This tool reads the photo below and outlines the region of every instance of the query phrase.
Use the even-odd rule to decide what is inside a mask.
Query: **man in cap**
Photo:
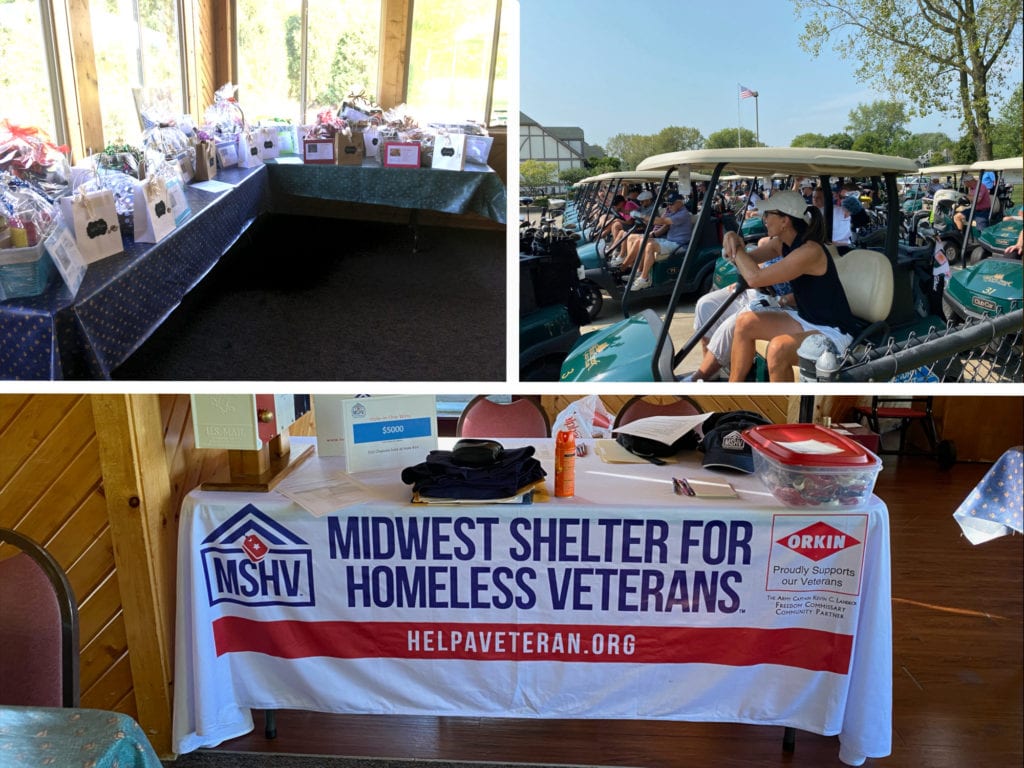
[[[671,192],[665,198],[666,206],[665,215],[654,217],[652,235],[643,250],[640,273],[634,280],[631,290],[647,289],[652,284],[650,273],[655,261],[687,246],[692,232],[693,220],[692,214],[685,206],[683,196],[677,192]],[[625,254],[622,264],[623,268],[629,268],[639,256],[643,239],[643,235],[633,234],[628,237],[625,246]]]

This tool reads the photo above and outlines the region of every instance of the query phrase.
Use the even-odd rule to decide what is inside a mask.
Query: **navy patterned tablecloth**
[[[63,768],[162,768],[161,762],[138,723],[130,717],[120,713],[91,709],[0,706],[0,764],[7,768],[39,768],[43,766],[59,766]]]
[[[372,161],[360,167],[271,163],[252,169],[231,168],[220,172],[217,179],[235,186],[227,191],[207,192],[188,184],[185,189],[192,212],[188,219],[158,244],[132,244],[122,253],[91,264],[75,297],[56,275],[42,295],[0,302],[0,379],[45,380],[74,379],[105,380],[150,336],[260,214],[274,210],[275,202],[290,198],[317,198],[440,211],[454,214],[475,213],[503,224],[506,219],[506,191],[498,175],[486,166],[469,165],[466,171],[382,168]]]
[[[464,172],[425,168],[384,168],[372,160],[365,160],[362,166],[311,165],[272,161],[268,163],[272,198],[276,202],[286,197],[302,197],[438,211],[453,214],[474,213],[503,224],[506,220],[507,204],[506,190],[499,176],[487,166],[468,163]]]
[[[1024,450],[1020,445],[1006,451],[987,473],[959,507],[954,514],[966,537],[975,545],[1013,532],[1024,533],[1024,486]]]
[[[74,298],[57,275],[42,295],[0,302],[0,379],[105,379],[143,343],[259,215],[270,208],[266,168],[226,169],[217,180],[236,185],[230,190],[213,193],[188,185],[185,190],[192,212],[190,218],[158,244],[132,243],[123,252],[90,265]]]

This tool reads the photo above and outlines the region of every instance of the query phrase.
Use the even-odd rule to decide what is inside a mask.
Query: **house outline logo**
[[[199,555],[202,564],[209,605],[225,602],[249,606],[315,606],[315,594],[312,567],[312,549],[308,543],[252,504],[247,504],[210,532],[201,542]]]

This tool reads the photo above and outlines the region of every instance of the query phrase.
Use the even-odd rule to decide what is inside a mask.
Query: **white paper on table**
[[[844,448],[818,440],[811,439],[807,440],[790,442],[778,441],[776,444],[796,453],[822,455],[841,453]]]
[[[680,416],[654,416],[638,419],[613,429],[614,433],[627,434],[652,439],[671,445],[701,424],[713,414],[708,413]]]
[[[595,452],[601,459],[604,463],[631,463],[646,464],[648,460],[628,451],[614,439],[601,438],[594,441],[594,448]]]
[[[320,466],[318,462],[308,462],[301,473],[295,473],[287,477],[276,486],[275,491],[302,507],[318,518],[345,507],[380,498],[372,489],[338,469],[330,469]]]
[[[204,181],[194,182],[190,185],[192,188],[213,193],[221,193],[233,189],[234,185],[215,179]]]

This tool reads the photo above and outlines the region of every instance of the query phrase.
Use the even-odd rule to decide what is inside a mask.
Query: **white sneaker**
[[[608,267],[615,267],[619,266],[623,263],[624,259],[619,256],[613,256],[608,262]]]
[[[650,278],[644,278],[638,275],[634,280],[631,286],[631,290],[640,290],[645,289],[650,287],[652,283]]]

